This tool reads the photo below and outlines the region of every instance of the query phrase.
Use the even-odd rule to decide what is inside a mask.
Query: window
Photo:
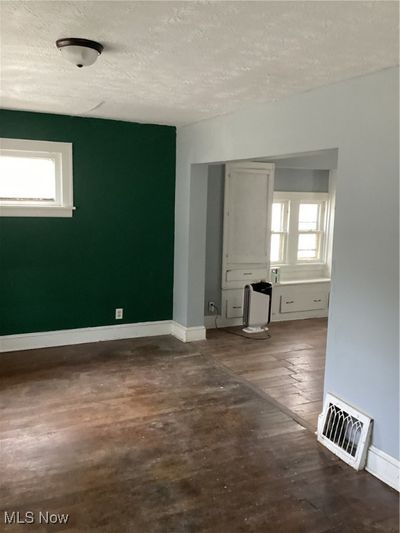
[[[283,200],[278,202],[274,202],[272,208],[271,237],[271,255],[270,260],[274,263],[283,263],[286,255],[287,238],[288,230],[287,224],[288,222],[288,202]]]
[[[0,216],[41,216],[64,217],[72,216],[73,207],[72,194],[72,145],[68,143],[11,139],[0,139]]]
[[[271,251],[270,256],[271,264],[292,267],[303,267],[307,265],[326,263],[326,237],[327,233],[326,220],[328,193],[291,193],[275,192],[272,210],[271,233]]]
[[[316,261],[321,260],[321,236],[322,222],[321,217],[323,210],[322,202],[308,203],[304,203],[300,201],[299,204],[298,229],[297,261]]]

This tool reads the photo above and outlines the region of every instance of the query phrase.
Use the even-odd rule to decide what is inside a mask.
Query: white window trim
[[[330,197],[329,193],[295,192],[290,192],[274,191],[273,202],[285,201],[290,202],[289,207],[289,225],[286,241],[286,253],[284,257],[284,262],[271,262],[271,266],[275,267],[279,267],[290,273],[306,271],[314,271],[326,268],[328,263],[328,240],[329,230],[328,225],[329,203]],[[298,210],[300,201],[311,201],[325,202],[325,208],[322,214],[321,242],[320,245],[322,248],[318,260],[297,261],[297,239],[290,238],[293,235],[298,235]],[[294,208],[296,212],[292,212]]]
[[[43,155],[50,155],[56,159],[56,200],[45,206],[41,203],[17,201],[16,202],[8,201],[0,201],[0,216],[5,217],[72,217],[74,209],[73,204],[73,179],[72,156],[72,143],[20,139],[0,138],[0,150],[7,150],[18,152],[22,155],[29,155],[29,157],[43,157]]]
[[[283,205],[283,231],[275,231],[271,230],[271,235],[277,234],[281,236],[281,246],[280,255],[284,260],[287,256],[287,252],[289,231],[289,227],[288,223],[289,219],[289,201],[286,199],[277,199],[274,192],[273,202],[281,202]],[[271,265],[280,265],[282,261],[278,261],[272,262],[271,260]]]

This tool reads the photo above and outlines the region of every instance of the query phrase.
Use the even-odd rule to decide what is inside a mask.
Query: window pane
[[[282,261],[281,253],[282,247],[282,236],[279,234],[272,234],[271,236],[271,240],[270,261],[273,262],[278,262]]]
[[[299,234],[298,245],[298,250],[297,257],[299,260],[304,259],[304,260],[317,259],[318,243],[317,234]]]
[[[281,202],[274,202],[272,206],[272,220],[271,229],[273,232],[277,232],[284,231],[283,225],[284,209],[284,204]]]
[[[311,250],[299,250],[298,253],[297,259],[300,260],[316,260],[317,258],[316,252]]]
[[[0,198],[3,200],[55,200],[55,161],[50,159],[8,156],[1,155],[0,158]]]
[[[299,207],[299,225],[298,227],[299,231],[305,231],[309,230],[313,231],[318,230],[319,209],[320,205],[317,203],[301,203]]]

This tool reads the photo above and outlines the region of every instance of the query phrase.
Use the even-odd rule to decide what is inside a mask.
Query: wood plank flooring
[[[259,391],[217,363],[223,341],[216,332],[218,348],[214,358],[203,342],[186,345],[171,337],[116,341],[4,354],[0,356],[1,461],[0,494],[0,530],[9,532],[46,531],[140,533],[237,533],[242,532],[303,533],[398,532],[398,498],[395,492],[365,472],[356,473],[317,443],[314,435],[269,401]],[[4,511],[34,512],[45,511],[70,514],[67,525],[4,524]],[[265,378],[279,379],[287,374],[278,373]]]
[[[207,331],[207,342],[202,344],[202,352],[209,355],[222,365],[264,392],[283,408],[291,411],[303,425],[315,431],[317,426],[317,418],[322,409],[323,387],[325,362],[327,318],[270,323],[271,338],[265,341],[258,340],[262,335],[255,335],[256,340],[245,339],[231,333],[242,333],[240,328],[230,328]]]

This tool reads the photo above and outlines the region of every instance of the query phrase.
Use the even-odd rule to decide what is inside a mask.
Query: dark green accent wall
[[[73,172],[75,213],[72,218],[22,218],[0,217],[0,335],[170,319],[172,314],[175,169],[176,131],[174,127],[45,114],[0,110],[0,137],[73,142]],[[117,307],[124,307],[124,319],[116,321],[113,315]]]

